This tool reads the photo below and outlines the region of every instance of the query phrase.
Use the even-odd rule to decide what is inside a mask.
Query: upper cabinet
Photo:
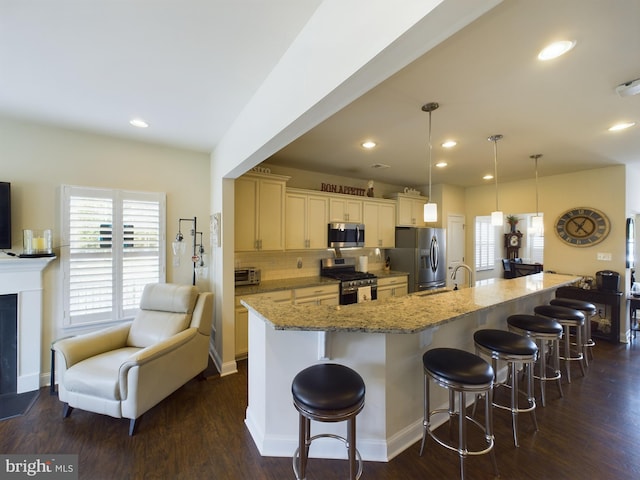
[[[329,221],[335,222],[363,223],[363,201],[359,199],[347,196],[330,196],[330,217]]]
[[[235,251],[278,250],[285,250],[285,202],[286,182],[291,177],[250,172],[235,180]]]
[[[327,249],[327,228],[329,212],[329,198],[325,195],[314,194],[304,190],[289,189],[286,194],[285,236],[285,246],[286,250],[305,249]]]
[[[363,223],[365,226],[365,247],[369,247],[374,248],[378,247],[385,248],[391,248],[395,247],[396,202],[389,200],[365,200],[363,203]]]
[[[397,226],[420,227],[424,227],[423,214],[424,204],[429,200],[425,197],[399,193],[388,195],[397,201],[397,214],[396,216]]]

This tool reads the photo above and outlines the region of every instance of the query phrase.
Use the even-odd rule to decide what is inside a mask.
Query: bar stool
[[[579,300],[564,298],[555,298],[550,301],[551,305],[565,306],[577,310],[582,311],[585,317],[583,332],[583,345],[584,343],[583,353],[585,365],[588,366],[590,356],[593,360],[593,352],[592,348],[595,346],[595,342],[591,337],[591,317],[596,314],[597,310],[596,306],[590,302]]]
[[[493,368],[482,358],[469,352],[451,348],[436,348],[426,352],[423,356],[424,376],[424,407],[423,436],[420,452],[422,456],[427,434],[433,438],[440,445],[450,450],[458,452],[460,460],[460,469],[461,479],[464,480],[464,461],[467,456],[490,453],[496,477],[499,475],[494,450],[494,440],[492,422],[492,405],[494,373]],[[431,420],[433,415],[447,413],[449,417],[450,433],[453,425],[453,417],[458,415],[458,446],[441,439],[431,430]],[[466,393],[471,393],[475,395],[484,395],[485,401],[485,426],[466,414]],[[449,409],[430,409],[430,378],[437,385],[447,389],[449,393]],[[485,448],[469,451],[467,444],[467,422],[470,422],[484,432],[485,439],[487,444]],[[459,411],[455,412],[455,393],[458,393],[458,399]]]
[[[561,381],[561,375],[559,363],[559,342],[563,332],[563,328],[557,321],[539,316],[524,314],[516,314],[508,317],[507,322],[510,331],[530,337],[538,344],[539,351],[538,356],[538,376],[534,374],[534,378],[539,380],[541,392],[541,400],[542,406],[546,406],[546,382],[556,380],[559,392],[561,397],[563,396]],[[548,371],[548,364],[550,364],[551,372]],[[550,361],[546,358],[550,355]]]
[[[323,437],[338,439],[347,445],[348,453],[350,480],[359,479],[362,473],[362,459],[356,448],[356,416],[364,408],[365,392],[365,385],[361,376],[353,370],[345,366],[331,363],[312,365],[298,373],[293,380],[292,385],[293,403],[299,414],[299,445],[293,456],[293,469],[297,480],[306,479],[306,467],[310,446],[313,440]],[[347,438],[332,434],[321,434],[311,437],[311,420],[322,422],[332,422],[347,421]],[[356,458],[358,467],[356,472]]]
[[[549,318],[554,319],[563,326],[564,331],[563,340],[563,349],[564,355],[560,355],[560,359],[564,361],[567,377],[567,382],[571,384],[570,365],[573,360],[579,362],[583,377],[585,374],[583,348],[582,333],[585,317],[581,311],[566,307],[553,305],[540,305],[533,308],[535,314]],[[571,340],[570,331],[573,326],[576,336],[576,347],[574,351],[571,347]]]
[[[530,412],[536,432],[538,428],[535,412],[536,405],[534,393],[533,372],[538,352],[538,348],[535,342],[531,339],[513,332],[493,329],[485,329],[474,332],[474,340],[477,355],[484,354],[490,357],[492,362],[492,367],[496,376],[498,371],[498,361],[508,362],[508,375],[505,383],[499,383],[496,377],[494,381],[494,397],[493,406],[502,409],[510,411],[512,416],[513,435],[515,446],[519,447],[517,423],[518,413]],[[518,399],[519,392],[517,368],[518,364],[522,364],[526,386],[527,407],[520,407]],[[510,389],[510,405],[505,405],[495,401],[495,392],[498,387],[505,387]]]

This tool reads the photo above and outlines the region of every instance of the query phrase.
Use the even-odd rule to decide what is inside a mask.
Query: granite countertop
[[[263,299],[247,299],[240,302],[276,330],[331,331],[362,332],[371,333],[414,333],[455,320],[463,316],[487,310],[496,305],[576,282],[581,277],[559,274],[539,273],[537,274],[496,282],[491,284],[457,290],[446,290],[418,292],[409,295],[356,304],[336,306],[324,305],[295,305],[279,303]]]
[[[305,277],[298,277],[278,279],[263,281],[257,285],[235,286],[235,296],[243,296],[271,292],[275,291],[290,290],[300,288],[322,286],[333,284],[339,285],[339,281],[331,278],[319,276],[309,276]],[[393,277],[407,275],[407,272],[391,271],[380,271],[372,271],[379,278]]]
[[[310,276],[304,277],[278,279],[263,281],[257,285],[235,286],[235,296],[241,296],[285,290],[291,290],[300,288],[329,285],[332,284],[339,285],[339,281],[331,278],[319,276]]]

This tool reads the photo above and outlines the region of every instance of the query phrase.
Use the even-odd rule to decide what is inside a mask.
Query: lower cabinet
[[[240,303],[241,299],[257,298],[266,299],[270,299],[279,303],[305,304],[328,305],[339,305],[339,285],[337,284],[300,288],[293,290],[282,290],[250,295],[236,295],[235,300],[235,358],[246,358],[248,354],[248,310]]]
[[[245,358],[248,354],[248,310],[239,302],[244,298],[269,298],[276,302],[283,302],[290,303],[292,300],[292,290],[282,290],[258,294],[241,296],[236,294],[235,301],[235,358]]]
[[[337,285],[332,285],[317,287],[307,287],[294,290],[293,299],[293,304],[339,305],[339,286]]]
[[[394,277],[388,277],[384,278],[378,277],[377,298],[379,300],[381,299],[408,295],[408,276],[396,276]]]

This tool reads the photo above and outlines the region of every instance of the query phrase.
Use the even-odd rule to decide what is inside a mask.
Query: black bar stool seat
[[[563,306],[584,312],[585,320],[583,330],[583,338],[582,338],[584,346],[583,351],[585,365],[588,366],[589,357],[593,360],[593,347],[595,346],[595,342],[591,336],[591,323],[590,318],[596,314],[597,310],[596,306],[589,302],[581,300],[565,298],[555,298],[550,301],[551,305]]]
[[[536,404],[534,395],[533,376],[533,371],[538,352],[538,347],[532,339],[513,332],[494,329],[484,329],[474,332],[474,340],[477,354],[484,354],[491,357],[494,374],[498,375],[498,361],[505,361],[508,365],[508,373],[506,382],[499,384],[498,379],[494,379],[494,397],[493,406],[499,408],[511,411],[514,441],[515,447],[519,446],[518,438],[517,419],[518,413],[530,412],[536,432],[538,428],[535,412]],[[527,399],[527,407],[519,407],[518,396],[519,392],[517,368],[519,363],[523,365],[524,374],[527,387],[526,395]],[[495,401],[495,388],[504,387],[510,389],[510,404],[506,405]]]
[[[561,375],[559,363],[559,341],[563,333],[563,328],[561,324],[555,320],[535,315],[523,314],[515,314],[507,317],[507,322],[509,330],[516,333],[530,337],[536,342],[539,350],[537,364],[538,362],[538,375],[534,374],[534,378],[539,380],[541,393],[541,400],[542,406],[546,406],[546,382],[556,380],[561,398],[563,395],[561,384]],[[550,366],[551,372],[548,371],[547,360],[548,352],[550,355]]]
[[[534,308],[535,314],[554,319],[563,326],[564,331],[563,338],[563,353],[560,357],[564,362],[566,372],[567,382],[571,384],[571,376],[570,365],[573,360],[578,362],[583,376],[585,375],[582,334],[585,321],[585,316],[581,311],[567,307],[555,305],[539,305]],[[572,350],[571,341],[571,328],[574,327],[576,338],[576,348]]]
[[[362,475],[362,460],[356,448],[356,416],[364,408],[365,392],[365,384],[362,378],[358,373],[346,366],[332,363],[312,365],[298,373],[293,380],[292,387],[293,403],[299,414],[299,445],[293,457],[293,468],[297,480],[306,479],[306,466],[311,442],[317,438],[326,437],[337,439],[345,443],[348,453],[350,480],[357,480]],[[332,422],[347,421],[347,438],[332,434],[321,434],[311,437],[310,420],[322,422]],[[356,462],[358,467],[356,471]]]
[[[435,348],[426,352],[423,356],[424,378],[424,408],[423,437],[420,450],[422,456],[427,435],[434,439],[440,445],[459,454],[461,479],[464,480],[464,461],[467,456],[490,453],[496,477],[499,475],[494,450],[494,440],[492,422],[492,406],[494,371],[490,364],[480,357],[472,353],[452,348]],[[449,426],[451,431],[454,416],[458,416],[458,446],[444,440],[431,430],[431,421],[433,416],[442,413],[447,413],[449,417]],[[471,393],[485,396],[485,422],[484,426],[466,413],[466,393]],[[449,391],[449,409],[430,409],[430,380]],[[467,426],[469,422],[479,428],[485,433],[486,447],[469,451],[467,444]],[[455,408],[455,393],[458,393],[458,413]]]

